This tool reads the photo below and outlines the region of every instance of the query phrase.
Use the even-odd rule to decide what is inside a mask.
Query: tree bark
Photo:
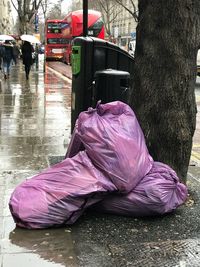
[[[20,21],[19,26],[19,33],[20,35],[24,34],[24,23],[25,23],[23,18],[20,18],[19,23]]]
[[[200,42],[200,0],[139,0],[139,20],[137,28],[136,46],[135,57],[134,78],[130,103],[137,116],[144,133],[149,151],[155,161],[160,161],[166,163],[174,169],[183,182],[186,182],[187,172],[189,164],[192,146],[192,140],[196,125],[196,114],[197,110],[195,97],[196,63],[197,52]]]

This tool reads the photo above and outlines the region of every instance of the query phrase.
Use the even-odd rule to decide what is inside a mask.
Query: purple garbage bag
[[[117,189],[116,188],[109,179],[108,179],[99,171],[93,165],[85,152],[81,152],[72,158],[68,158],[26,181],[20,184],[14,191],[11,196],[9,204],[10,210],[15,221],[18,226],[28,228],[44,228],[74,223],[81,215],[87,207],[103,199],[104,195]]]
[[[111,194],[105,197],[103,201],[100,202],[95,205],[95,210],[99,210],[103,212],[112,213],[122,215],[139,217],[142,216],[149,216],[168,213],[171,212],[186,201],[187,195],[187,189],[185,185],[179,182],[179,179],[174,171],[168,166],[162,163],[158,162],[154,162],[152,169],[130,193],[126,195]]]
[[[68,146],[67,152],[66,153],[65,158],[71,158],[73,157],[81,151],[84,151],[85,149],[83,143],[82,143],[78,134],[77,128],[77,124],[78,120],[77,120],[72,134],[70,142]]]
[[[70,145],[70,150],[67,154],[69,155],[76,151],[77,147],[82,143],[92,163],[106,174],[121,193],[126,193],[132,190],[151,169],[153,161],[147,150],[143,133],[135,115],[131,108],[123,102],[117,101],[109,103],[97,105],[96,109],[91,108],[87,111],[80,114],[77,121],[77,126],[75,127],[74,140],[73,144]]]

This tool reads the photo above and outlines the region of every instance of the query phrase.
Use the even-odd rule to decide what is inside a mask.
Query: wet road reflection
[[[28,254],[29,261],[32,261],[35,265],[32,266],[65,266],[71,267],[77,266],[76,259],[73,249],[74,244],[71,235],[71,229],[54,229],[33,231],[29,231],[17,228],[9,234],[9,239],[12,245],[9,249],[10,253],[15,254],[19,253]],[[49,265],[44,265],[46,261]],[[14,266],[13,264],[9,266]]]
[[[12,73],[10,79],[5,81],[1,77],[0,112],[0,153],[1,157],[0,168],[4,170],[25,169],[42,169],[48,165],[48,156],[57,155],[57,156],[64,155],[66,150],[66,145],[68,142],[70,134],[70,119],[71,87],[71,83],[58,77],[47,68],[44,76],[42,64],[40,64],[39,71],[32,69],[30,80],[26,81],[22,64],[12,67]],[[10,141],[5,143],[5,139]]]
[[[4,80],[2,72],[0,76],[0,182],[0,267],[43,266],[47,267],[66,266],[76,266],[76,259],[73,253],[73,243],[70,230],[64,228],[48,231],[27,231],[22,229],[16,228],[10,213],[8,206],[9,199],[15,187],[28,177],[30,177],[49,166],[51,157],[64,157],[70,136],[71,98],[71,82],[56,75],[47,68],[44,75],[43,68],[43,62],[41,59],[38,71],[33,64],[29,80],[25,80],[25,74],[23,65],[12,66],[11,74],[9,80]]]

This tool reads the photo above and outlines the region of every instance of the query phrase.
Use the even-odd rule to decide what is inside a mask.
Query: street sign
[[[37,13],[35,15],[35,22],[33,23],[38,24],[39,22],[39,17]]]
[[[130,34],[132,39],[136,39],[136,32],[131,32]]]
[[[113,33],[114,37],[114,38],[118,38],[119,34],[119,28],[118,27],[114,27],[114,35]]]

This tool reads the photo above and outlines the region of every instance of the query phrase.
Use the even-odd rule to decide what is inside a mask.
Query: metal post
[[[83,0],[83,35],[85,38],[88,34],[88,0]]]
[[[34,21],[35,27],[35,33],[38,33],[38,28],[39,20],[37,6],[37,0],[34,1],[35,16],[35,23]]]

